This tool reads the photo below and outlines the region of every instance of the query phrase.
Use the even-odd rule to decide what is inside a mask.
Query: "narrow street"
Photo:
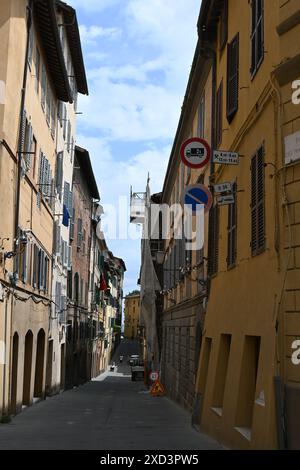
[[[115,356],[116,360],[120,354],[124,354],[124,363],[118,366],[116,372],[107,372],[91,382],[38,403],[15,417],[10,424],[0,425],[0,449],[29,449],[40,450],[44,449],[117,450],[160,449],[158,450],[186,450],[217,449],[221,448],[217,443],[208,437],[198,433],[190,424],[190,415],[167,398],[154,398],[146,391],[143,382],[131,382],[130,368],[127,363],[128,355],[137,353],[136,344],[124,339]]]

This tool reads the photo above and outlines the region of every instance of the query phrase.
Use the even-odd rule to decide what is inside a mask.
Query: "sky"
[[[105,229],[107,244],[114,255],[124,259],[127,269],[124,286],[125,294],[137,288],[140,266],[140,234],[136,226],[129,225],[129,197],[131,185],[134,192],[144,192],[149,171],[151,192],[156,193],[162,190],[166,169],[177,127],[197,40],[197,23],[201,0],[68,0],[69,4],[76,8],[89,87],[89,97],[79,97],[78,115],[77,144],[89,150],[105,213],[103,224],[104,230],[114,212],[123,218],[125,229],[131,233],[129,239],[118,230],[116,234]]]

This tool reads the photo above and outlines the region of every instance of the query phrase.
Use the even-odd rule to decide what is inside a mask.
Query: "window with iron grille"
[[[217,274],[218,270],[218,249],[219,227],[219,206],[215,206],[210,210],[209,223],[209,229],[208,252],[208,272],[209,276]]]
[[[251,244],[252,256],[258,255],[260,253],[265,249],[265,184],[264,180],[265,178],[264,153],[264,148],[262,145],[252,158],[251,163]]]
[[[223,50],[227,42],[228,36],[228,0],[225,0],[224,3],[223,10],[221,15],[220,24],[220,26],[219,47],[221,51]]]
[[[227,266],[232,267],[236,264],[237,248],[237,195],[236,191],[237,187],[235,182],[233,185],[233,189],[234,203],[228,205],[228,230],[227,239],[228,243],[227,254]]]
[[[217,92],[216,103],[216,145],[218,146],[220,145],[222,140],[223,126],[223,80],[222,80],[219,87]]]
[[[251,75],[254,76],[261,64],[264,58],[264,9],[263,0],[252,0],[252,21],[251,44]]]
[[[238,33],[228,46],[227,51],[227,118],[229,123],[232,121],[238,109],[239,89],[239,35]]]

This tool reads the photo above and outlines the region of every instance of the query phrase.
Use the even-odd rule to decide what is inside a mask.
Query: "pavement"
[[[15,450],[19,449],[42,450],[196,450],[208,449],[213,450],[222,449],[221,445],[209,437],[196,431],[191,425],[191,417],[186,411],[166,397],[152,397],[141,381],[131,382],[130,368],[127,362],[128,354],[136,354],[136,345],[132,342],[124,340],[119,347],[115,361],[117,365],[115,372],[107,371],[93,381],[40,402],[30,407],[12,419],[10,424],[0,424],[0,450]],[[123,363],[118,365],[117,360],[120,354],[124,355]]]

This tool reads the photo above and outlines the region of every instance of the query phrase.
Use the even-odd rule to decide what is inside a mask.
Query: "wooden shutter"
[[[239,35],[238,33],[228,46],[227,59],[227,118],[230,123],[238,109],[239,85]]]
[[[63,200],[63,204],[67,207],[65,208],[69,209],[69,198],[70,184],[68,182],[64,182],[64,189]]]
[[[70,152],[71,148],[71,123],[69,119],[68,121],[68,126],[67,143],[67,151]]]
[[[237,200],[236,187],[236,183],[234,183],[233,188],[233,194],[235,202],[232,204],[228,205],[228,235],[227,263],[228,267],[234,266],[236,262],[236,258],[237,230]]]
[[[220,22],[220,40],[219,44],[220,50],[223,50],[227,42],[228,36],[228,0],[224,0],[224,4]]]
[[[210,211],[209,222],[209,226],[208,249],[208,272],[209,276],[217,274],[218,270],[218,250],[219,228],[219,210],[218,206],[214,206]]]
[[[216,107],[216,145],[218,146],[221,144],[223,131],[223,80],[222,80],[219,87],[217,92]]]
[[[66,106],[67,105],[63,104],[63,136],[64,140],[66,139],[67,125],[67,111]]]
[[[263,60],[264,56],[264,5],[263,0],[252,0],[252,21],[251,44],[251,75],[255,74]]]
[[[82,219],[78,218],[77,231],[77,247],[79,248],[81,247],[82,237]]]
[[[265,198],[264,191],[265,193],[264,182],[265,177],[264,175],[265,171],[264,162],[264,147],[262,146],[252,158],[251,165],[251,243],[252,255],[254,256],[264,251],[265,247]]]
[[[41,97],[41,102],[43,110],[45,110],[46,96],[47,83],[47,79],[45,66],[42,62],[42,69],[41,86],[42,90]]]
[[[70,217],[72,216],[73,208],[73,195],[72,191],[69,190],[68,208],[70,216]]]
[[[74,239],[74,235],[75,219],[75,208],[73,208],[72,213],[72,215],[70,225],[70,240],[73,240]]]
[[[59,196],[59,199],[61,199],[62,193],[63,172],[63,152],[59,152],[57,155],[56,170],[56,176],[55,178],[56,182],[56,186],[57,192]]]

